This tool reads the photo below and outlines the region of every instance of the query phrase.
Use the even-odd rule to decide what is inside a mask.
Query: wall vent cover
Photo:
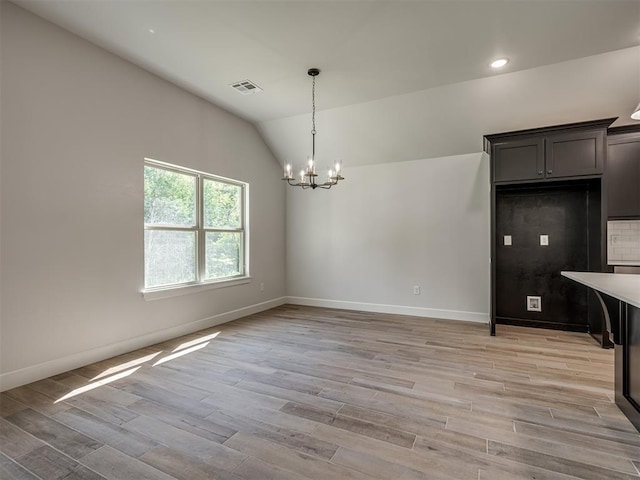
[[[262,89],[254,83],[248,80],[242,80],[244,81],[235,82],[229,85],[233,88],[242,94],[247,95],[257,93],[262,91]]]

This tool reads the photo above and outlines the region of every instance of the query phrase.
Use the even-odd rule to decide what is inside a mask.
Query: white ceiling
[[[636,0],[535,0],[363,1],[309,1],[82,0],[12,0],[25,8],[251,121],[258,122],[300,114],[310,110],[310,81],[305,72],[310,66],[323,70],[318,80],[318,109],[350,105],[497,74],[487,66],[495,58],[505,56],[512,60],[502,72],[512,72],[631,47],[640,43],[640,2]],[[228,85],[248,78],[265,90],[261,94],[242,96]]]
[[[310,152],[310,80],[305,71],[312,66],[323,70],[317,82],[318,160],[342,158],[347,166],[428,158],[481,151],[483,134],[607,117],[620,116],[619,124],[632,123],[628,116],[640,99],[640,0],[556,0],[324,1],[302,0],[277,1],[157,0],[11,0],[21,6],[254,123],[280,162],[300,163]],[[228,85],[247,78],[265,91],[244,97]],[[501,71],[492,71],[489,62],[505,55],[511,62]]]

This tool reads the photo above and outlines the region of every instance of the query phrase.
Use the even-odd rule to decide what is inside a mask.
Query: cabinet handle
[[[552,174],[552,170],[547,170],[547,174]]]
[[[538,172],[538,175],[542,175],[543,173],[542,169],[541,171],[540,169]]]

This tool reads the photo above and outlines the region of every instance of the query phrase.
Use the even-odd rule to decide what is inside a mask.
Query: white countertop
[[[625,302],[636,307],[640,308],[640,275],[634,274],[623,274],[562,271],[561,275]]]

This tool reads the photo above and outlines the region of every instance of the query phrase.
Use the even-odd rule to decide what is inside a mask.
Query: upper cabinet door
[[[605,150],[605,140],[604,131],[573,132],[546,136],[546,169],[545,173],[547,178],[598,175],[603,173]]]
[[[640,218],[640,133],[633,135],[610,136],[609,140],[606,177],[607,181],[607,211],[608,217],[629,218]]]
[[[532,138],[530,139],[515,141],[507,141],[495,144],[492,149],[493,165],[494,169],[493,173],[493,177],[494,182],[504,182],[526,180],[544,180],[544,140],[541,138]]]

